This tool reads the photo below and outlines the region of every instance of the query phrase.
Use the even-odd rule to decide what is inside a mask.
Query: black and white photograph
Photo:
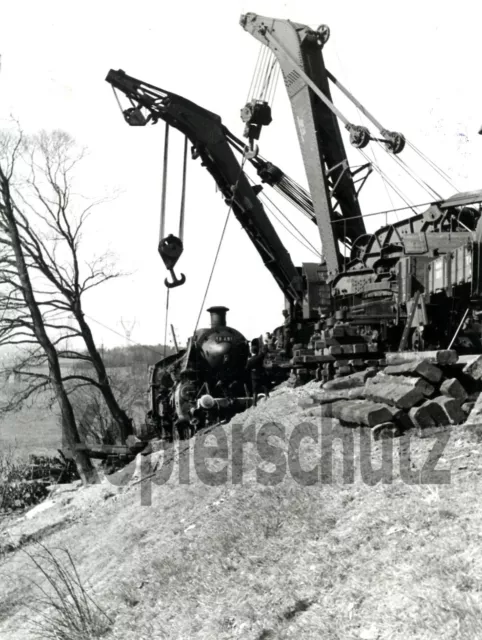
[[[19,0],[2,5],[0,28],[0,640],[482,640],[482,210],[482,85],[479,80],[481,9],[477,2],[313,0],[202,1],[82,2]]]

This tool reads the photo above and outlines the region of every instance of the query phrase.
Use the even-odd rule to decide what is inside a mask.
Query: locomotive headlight
[[[199,400],[199,406],[204,409],[207,410],[212,409],[214,406],[215,402],[212,396],[208,394],[204,394]]]

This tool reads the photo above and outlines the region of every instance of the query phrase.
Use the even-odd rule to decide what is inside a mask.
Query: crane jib
[[[131,77],[121,71],[110,70],[106,80],[129,98],[134,109],[144,108],[155,122],[161,119],[178,129],[188,137],[201,159],[202,163],[214,178],[218,187],[223,194],[229,194],[227,200],[232,205],[235,216],[244,223],[248,236],[261,256],[263,261],[288,300],[295,305],[300,305],[302,300],[302,287],[299,273],[268,217],[261,203],[246,177],[234,153],[225,128],[219,116],[182,97],[160,89]],[[162,109],[158,104],[162,98]],[[237,196],[232,197],[234,188]]]

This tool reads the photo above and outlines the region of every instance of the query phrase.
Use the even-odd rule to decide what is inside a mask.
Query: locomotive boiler
[[[247,396],[246,364],[249,353],[248,342],[240,332],[226,324],[226,314],[229,309],[222,306],[213,306],[208,309],[211,319],[210,327],[198,329],[188,341],[187,348],[156,363],[149,369],[149,409],[145,421],[164,437],[168,438],[187,437],[192,434],[194,427],[192,418],[194,410],[205,411],[207,420],[222,420],[247,407],[252,402]],[[202,397],[201,407],[199,401]]]

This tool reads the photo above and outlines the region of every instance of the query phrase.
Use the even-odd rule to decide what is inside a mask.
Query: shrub
[[[38,616],[32,621],[33,633],[43,640],[89,640],[102,637],[110,630],[114,622],[93,597],[81,579],[75,563],[68,549],[58,549],[56,554],[41,543],[37,543],[35,553],[23,549],[37,570],[42,584],[31,578],[37,594],[29,608]]]
[[[39,503],[48,495],[47,487],[53,483],[64,482],[71,482],[79,477],[76,469],[72,462],[61,458],[31,455],[27,461],[19,457],[11,447],[0,454],[0,511],[8,511],[24,509]]]

